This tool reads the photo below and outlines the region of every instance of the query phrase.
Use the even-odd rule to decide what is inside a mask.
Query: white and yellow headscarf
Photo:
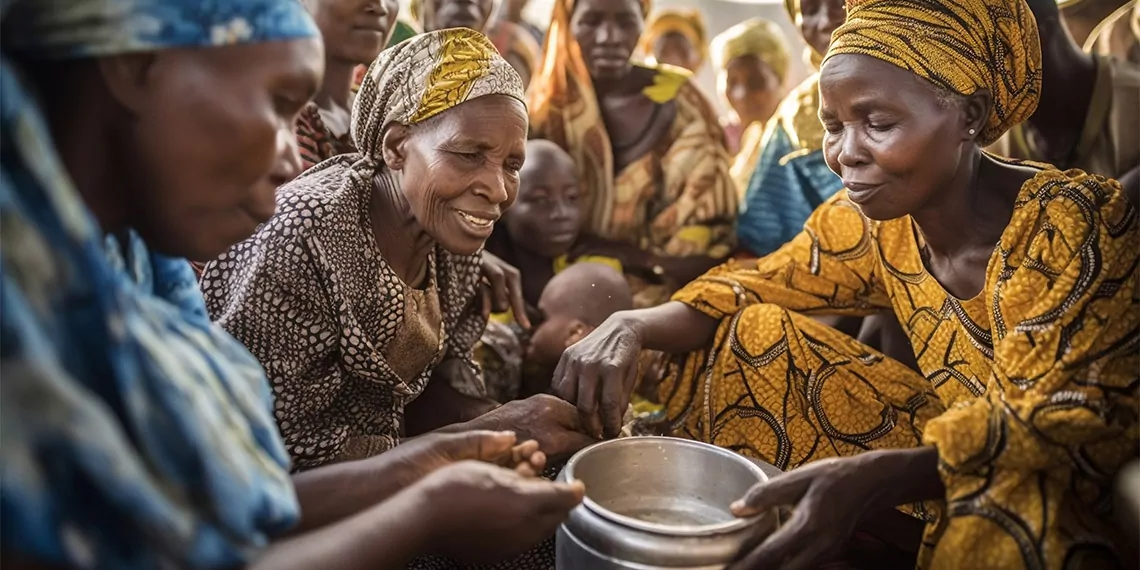
[[[482,33],[464,28],[453,28],[419,35],[384,51],[370,67],[361,84],[353,109],[351,131],[354,145],[365,158],[379,163],[381,139],[385,127],[394,122],[411,125],[422,122],[472,99],[488,95],[506,95],[525,103],[524,88],[517,73]]]

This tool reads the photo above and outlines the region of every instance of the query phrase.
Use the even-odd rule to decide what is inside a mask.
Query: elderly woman
[[[635,289],[636,304],[647,307],[667,300],[668,293],[712,267],[731,252],[737,199],[729,174],[729,159],[716,115],[697,87],[682,72],[631,63],[630,59],[643,27],[649,0],[559,0],[554,7],[553,21],[546,42],[543,67],[530,86],[531,118],[534,135],[552,140],[571,154],[578,168],[584,214],[584,234],[574,253],[618,258]]]
[[[357,152],[337,156],[277,190],[277,214],[253,235],[208,265],[201,284],[212,316],[251,350],[267,371],[277,397],[275,413],[296,470],[377,455],[422,429],[474,419],[466,427],[516,428],[522,435],[538,437],[548,453],[562,456],[591,442],[575,430],[573,408],[551,397],[538,396],[493,410],[470,356],[486,322],[480,295],[479,255],[499,216],[515,201],[525,152],[527,121],[520,79],[481,33],[457,28],[422,35],[384,52],[369,70],[356,100],[352,133]],[[430,420],[405,419],[405,408],[426,391],[431,393]]]
[[[385,457],[340,465],[289,478],[287,454],[270,415],[270,390],[263,372],[247,351],[209,320],[185,256],[211,257],[249,234],[272,213],[276,185],[299,170],[291,125],[321,78],[322,51],[316,27],[298,2],[242,0],[217,9],[179,0],[138,1],[12,2],[3,11],[4,42],[0,70],[0,211],[4,233],[0,248],[0,375],[0,503],[3,507],[3,565],[19,568],[224,568],[401,567],[413,554],[446,548],[459,555],[496,556],[524,549],[549,534],[581,496],[581,491],[521,477],[543,466],[532,442],[516,448],[513,434],[477,432],[423,438]],[[521,473],[473,462],[448,465],[467,458],[518,464]]]
[[[731,123],[741,130],[736,158],[730,170],[739,192],[746,188],[759,158],[764,126],[775,112],[784,94],[784,86],[789,64],[789,53],[781,29],[771,21],[755,18],[733,26],[713,39],[712,46],[712,58],[716,69],[719,94],[736,115]]]
[[[740,249],[752,256],[764,256],[774,251],[797,235],[809,215],[821,204],[841,189],[841,180],[828,169],[821,150],[824,133],[818,119],[818,72],[792,90],[784,99],[762,136],[760,154],[751,173],[738,172],[739,181],[747,181],[740,189],[743,198],[736,232]],[[829,44],[832,33],[844,20],[843,0],[784,0],[787,11],[808,46],[807,53],[812,67],[816,69]]]
[[[616,434],[628,395],[622,381],[642,347],[684,354],[665,389],[670,417],[681,433],[769,461],[791,473],[753,491],[733,508],[742,516],[782,505],[796,505],[790,523],[759,546],[741,567],[801,569],[835,553],[864,514],[906,504],[929,521],[920,568],[1061,568],[1115,558],[1105,505],[1114,472],[1137,451],[1137,368],[1140,364],[1140,314],[1135,309],[1140,244],[1136,212],[1113,180],[1038,164],[1010,163],[980,150],[1033,112],[1040,91],[1041,55],[1033,18],[1023,0],[865,0],[849,2],[847,22],[836,31],[819,79],[825,156],[848,188],[814,213],[799,236],[775,253],[750,264],[727,263],[685,288],[667,306],[617,314],[565,354],[554,380],[557,392],[577,402],[591,430]],[[809,317],[824,314],[862,315],[889,310],[904,324],[921,369],[919,374]]]
[[[639,51],[646,60],[653,64],[667,64],[696,73],[704,64],[708,57],[708,35],[703,15],[699,9],[668,9],[656,11],[646,24],[639,43]]]

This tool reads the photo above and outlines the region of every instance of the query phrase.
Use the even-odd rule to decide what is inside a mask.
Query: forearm
[[[387,462],[371,458],[326,466],[294,475],[292,480],[301,509],[301,522],[290,533],[295,535],[330,525],[346,519],[388,499],[403,489],[406,483],[386,468]]]
[[[945,498],[946,491],[938,471],[939,458],[938,449],[930,445],[918,448],[871,451],[858,456],[863,460],[862,468],[881,474],[882,484],[877,486],[874,503],[884,508],[892,508],[901,505]]]
[[[675,354],[681,354],[695,351],[708,346],[712,341],[719,321],[700,312],[680,302],[670,302],[657,307],[616,313],[612,318],[620,319],[622,324],[635,330],[642,344],[642,348]]]
[[[430,511],[429,505],[424,505],[415,490],[408,490],[341,522],[276,542],[248,568],[252,570],[284,570],[320,568],[335,568],[339,570],[380,570],[404,568],[411,559],[423,552],[428,542],[429,524],[425,517]]]

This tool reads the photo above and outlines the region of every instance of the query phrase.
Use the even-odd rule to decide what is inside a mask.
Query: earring
[[[972,128],[968,131],[970,135],[975,135],[976,133],[976,129]]]

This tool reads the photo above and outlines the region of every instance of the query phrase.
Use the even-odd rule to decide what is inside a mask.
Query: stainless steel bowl
[[[728,507],[754,485],[768,478],[756,463],[732,452],[699,442],[665,437],[633,437],[603,442],[582,450],[569,461],[558,478],[564,481],[579,479],[586,484],[586,498],[558,532],[558,570],[589,570],[668,568],[705,569],[724,568],[744,546],[773,530],[774,521],[735,518]]]

